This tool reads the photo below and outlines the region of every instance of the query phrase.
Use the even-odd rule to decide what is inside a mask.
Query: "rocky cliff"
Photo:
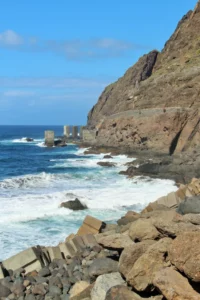
[[[194,149],[199,144],[200,138],[199,131],[200,115],[199,106],[200,84],[200,2],[199,0],[194,10],[187,13],[179,23],[174,33],[165,45],[161,53],[155,50],[139,59],[139,61],[126,72],[124,76],[114,83],[105,88],[97,103],[88,114],[88,128],[98,128],[98,135],[96,141],[97,145],[124,147],[134,150],[150,150],[172,154],[178,152]]]

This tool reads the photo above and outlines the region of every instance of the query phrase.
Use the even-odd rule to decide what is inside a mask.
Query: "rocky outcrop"
[[[83,205],[80,200],[76,198],[75,200],[71,200],[66,202],[62,202],[60,206],[60,207],[67,208],[71,210],[77,211],[78,210],[83,210],[87,209],[87,207],[84,203]]]
[[[200,118],[199,104],[200,84],[200,56],[199,47],[200,13],[199,2],[194,11],[188,12],[179,23],[174,33],[165,46],[162,52],[153,51],[144,56],[117,81],[106,88],[100,97],[96,105],[93,107],[88,116],[88,128],[97,128],[98,132],[96,139],[96,144],[100,145],[125,148],[131,151],[136,150],[146,150],[150,151],[163,152],[171,155],[183,151],[189,151],[197,146],[200,140],[199,130]]]

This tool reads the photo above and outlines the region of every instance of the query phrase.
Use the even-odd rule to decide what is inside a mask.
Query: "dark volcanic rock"
[[[87,209],[87,206],[81,203],[79,199],[76,198],[75,200],[65,202],[61,203],[60,207],[69,208],[67,209],[76,210],[74,211],[79,210],[83,210]]]
[[[110,155],[106,155],[102,158],[107,159],[111,159],[114,158]]]
[[[115,261],[109,258],[97,258],[99,259],[95,259],[89,268],[89,273],[90,277],[93,277],[108,273],[117,272],[118,268],[118,262]]]
[[[101,161],[97,163],[99,165],[103,167],[114,167],[117,165],[115,163],[111,162],[103,162]]]

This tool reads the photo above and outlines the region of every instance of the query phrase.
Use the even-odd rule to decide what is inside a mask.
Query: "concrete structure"
[[[90,216],[86,216],[82,225],[79,229],[77,233],[77,235],[81,236],[82,235],[91,234],[95,234],[99,233],[104,224],[103,222],[97,219]]]
[[[79,136],[82,140],[83,136],[83,130],[85,130],[85,126],[80,126]]]
[[[2,266],[0,264],[0,279],[2,279],[6,276],[4,276],[4,272]]]
[[[21,252],[7,259],[2,262],[3,267],[8,270],[10,269],[14,271],[20,268],[24,268],[26,272],[26,273],[34,271],[34,270],[39,271],[43,266],[42,262],[41,262],[39,254],[37,248],[33,247],[32,248],[28,248],[28,249]]]
[[[49,147],[53,147],[54,145],[54,140],[55,136],[54,131],[48,131],[50,130],[46,131],[45,132],[45,145]]]
[[[49,260],[52,261],[55,259],[61,259],[63,258],[59,247],[57,246],[53,247],[48,247],[46,248],[48,253]]]
[[[96,130],[92,130],[84,129],[83,128],[82,133],[83,142],[87,144],[87,143],[91,145],[96,143]]]
[[[72,129],[72,138],[75,139],[78,137],[78,126],[73,126]]]
[[[68,139],[70,136],[70,126],[64,126],[64,137],[65,135]]]

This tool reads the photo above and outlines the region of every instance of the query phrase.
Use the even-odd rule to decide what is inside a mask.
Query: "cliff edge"
[[[200,82],[200,2],[199,0],[194,10],[187,13],[179,23],[174,33],[165,45],[161,53],[155,50],[140,58],[138,62],[127,71],[124,76],[114,83],[105,88],[97,103],[88,114],[88,128],[93,129],[98,129],[98,135],[96,138],[96,144],[101,146],[124,147],[131,150],[150,150],[172,154],[192,150],[198,146],[200,140],[199,129],[200,118],[199,105]]]

